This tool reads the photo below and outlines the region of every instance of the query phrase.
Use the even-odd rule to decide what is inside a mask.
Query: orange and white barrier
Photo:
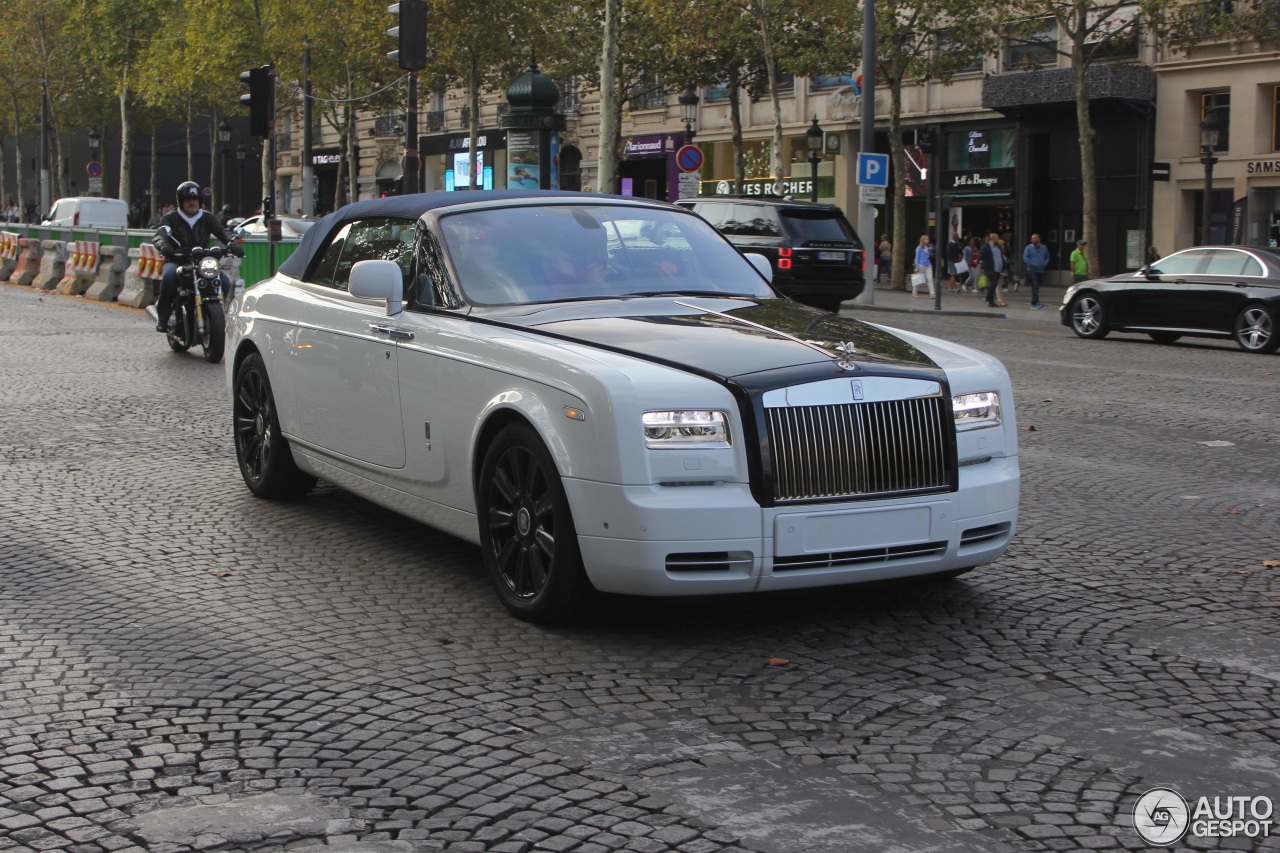
[[[159,282],[163,275],[164,257],[154,245],[144,242],[136,248],[128,249],[129,264],[125,273],[123,288],[117,298],[117,303],[137,308],[143,308],[154,303],[157,299]]]
[[[16,270],[19,247],[19,238],[17,234],[9,231],[0,231],[0,281],[8,281]]]
[[[101,244],[95,241],[71,241],[66,244],[67,256],[64,275],[58,283],[55,289],[59,294],[82,295],[93,282],[96,275]]]
[[[162,276],[165,260],[163,256],[155,246],[148,243],[144,243],[139,246],[138,275],[143,278],[159,280]]]
[[[22,285],[32,285],[40,270],[41,258],[41,240],[34,238],[19,238],[19,251],[16,268],[10,278],[11,282]]]

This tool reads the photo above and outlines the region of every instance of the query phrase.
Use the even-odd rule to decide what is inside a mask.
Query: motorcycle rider
[[[200,189],[197,183],[187,180],[178,186],[176,192],[177,209],[163,216],[152,242],[165,258],[156,310],[158,316],[156,330],[162,333],[166,331],[177,288],[177,256],[189,253],[192,248],[207,248],[210,235],[226,245],[230,254],[243,258],[244,250],[226,229],[216,216],[203,210],[200,205]],[[226,273],[221,273],[221,285],[225,294],[232,287]],[[164,230],[166,226],[171,230],[167,234]]]

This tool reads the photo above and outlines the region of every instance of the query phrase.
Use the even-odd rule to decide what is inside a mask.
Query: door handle
[[[369,327],[372,332],[376,334],[385,334],[394,339],[399,340],[412,340],[416,337],[414,332],[379,324],[370,324]]]
[[[407,341],[412,340],[415,338],[414,332],[401,329],[391,329],[389,333],[391,337],[397,340],[403,340]]]
[[[376,324],[369,324],[369,330],[375,334],[384,334],[391,335],[392,331],[392,327]]]
[[[1249,286],[1249,282],[1237,281],[1233,283],[1233,287],[1240,288],[1245,288]]]

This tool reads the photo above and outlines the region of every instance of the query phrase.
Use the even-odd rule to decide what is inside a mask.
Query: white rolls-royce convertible
[[[806,307],[773,292],[767,259],[740,253],[696,214],[661,202],[580,193],[496,191],[410,195],[353,203],[319,220],[273,277],[241,293],[228,316],[228,363],[238,464],[249,490],[264,498],[302,495],[321,479],[478,545],[501,603],[518,618],[546,623],[581,612],[594,591],[659,596],[755,592],[917,576],[953,577],[1001,556],[1015,531],[1019,498],[1017,432],[1009,377],[997,359],[969,348]]]

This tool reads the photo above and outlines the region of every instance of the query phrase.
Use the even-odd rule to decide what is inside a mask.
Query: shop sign
[[[777,182],[770,178],[744,180],[743,185],[743,194],[750,196],[775,197],[791,196],[798,199],[807,199],[811,197],[813,188],[812,179],[792,177]],[[728,195],[733,193],[734,181],[722,180],[702,181],[702,193],[706,195]],[[820,175],[818,179],[818,197],[834,197],[834,176]]]
[[[995,170],[974,170],[945,173],[944,184],[945,189],[953,191],[958,194],[1013,190],[1014,181],[1013,169],[997,169]]]
[[[623,158],[660,157],[672,155],[677,150],[679,138],[675,135],[668,134],[656,136],[634,137],[629,139],[625,142],[622,154]]]
[[[331,153],[329,154],[313,154],[312,159],[312,165],[316,166],[325,165],[336,165],[340,163],[341,159],[341,155],[337,153]]]
[[[1276,160],[1268,160],[1248,161],[1246,169],[1247,174],[1252,175],[1280,175],[1280,159]]]

